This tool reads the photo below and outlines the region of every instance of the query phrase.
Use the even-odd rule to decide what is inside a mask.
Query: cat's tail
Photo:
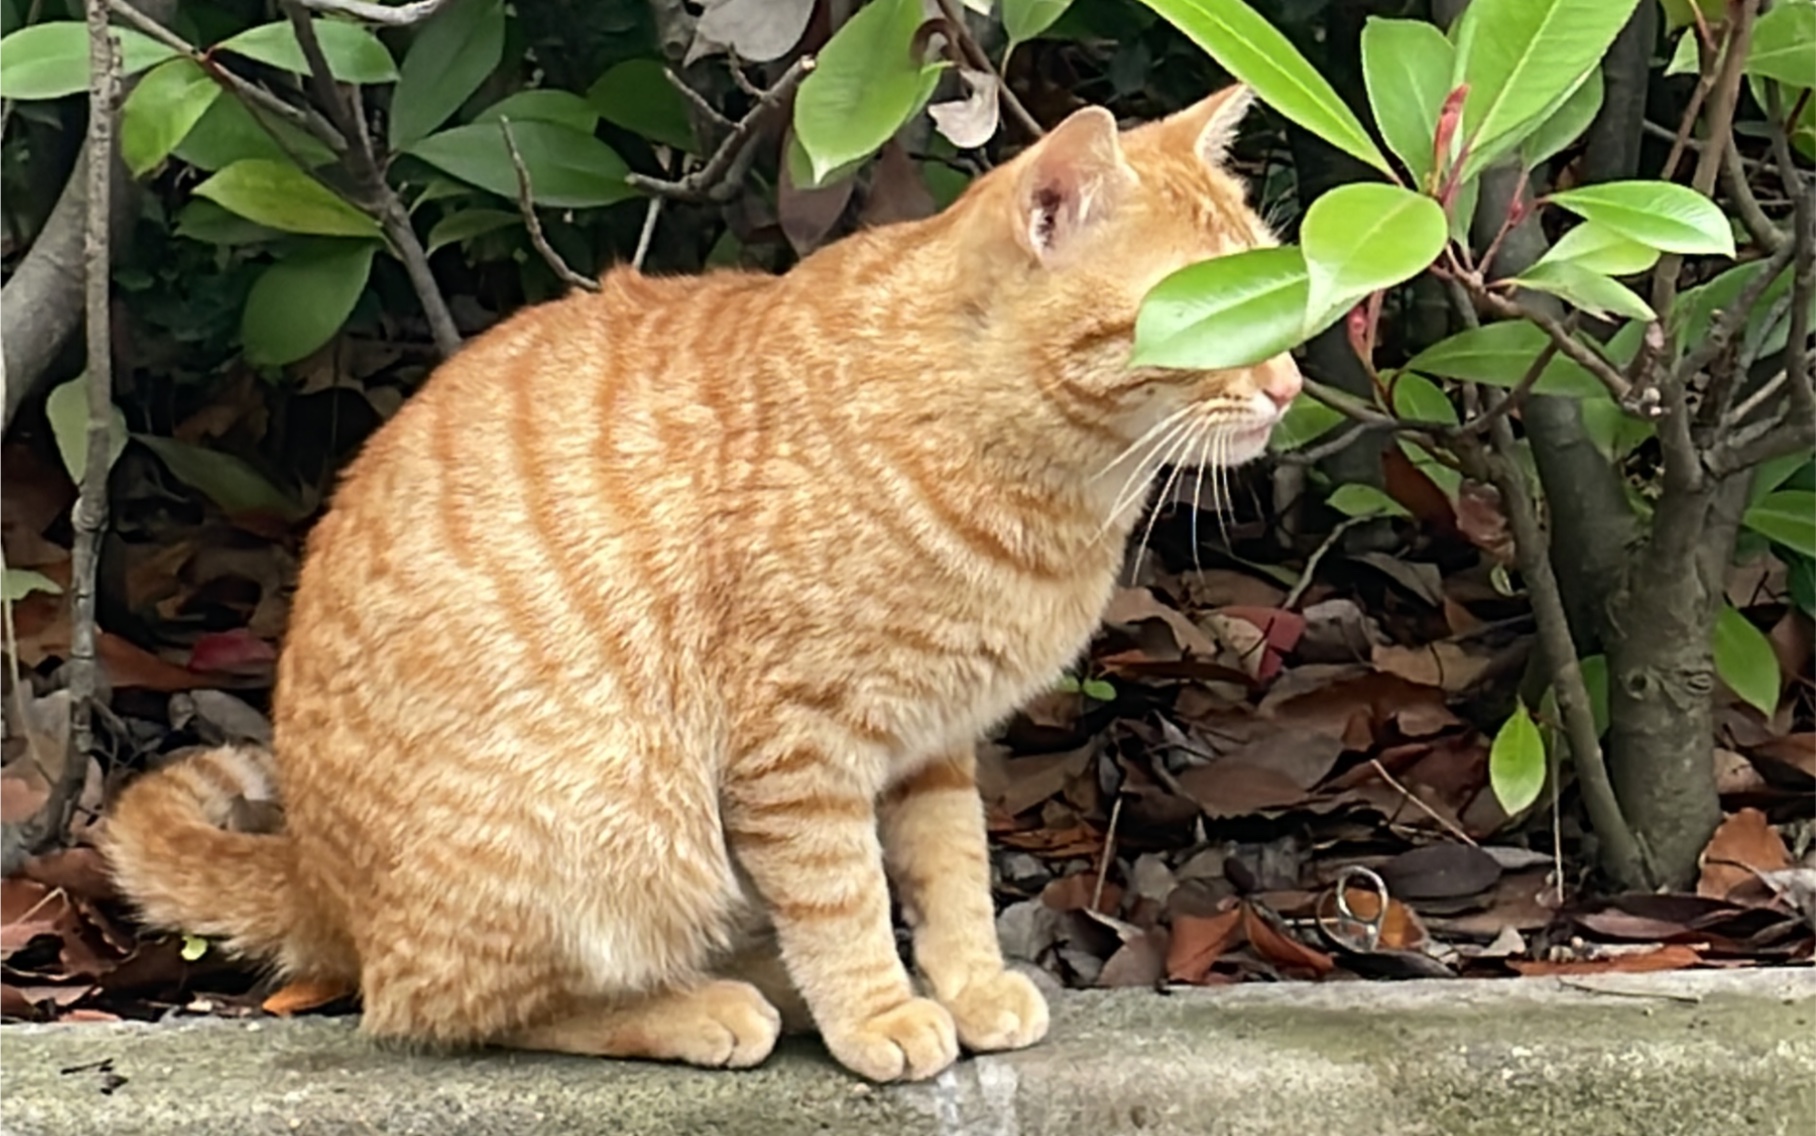
[[[224,940],[230,954],[276,962],[302,919],[291,884],[291,841],[274,828],[278,801],[270,753],[250,746],[226,746],[196,752],[133,780],[120,795],[102,829],[100,844],[119,889],[150,926]]]

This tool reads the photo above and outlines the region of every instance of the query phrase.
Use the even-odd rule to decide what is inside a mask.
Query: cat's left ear
[[[1103,107],[1085,107],[1073,113],[1026,152],[1014,191],[1016,233],[1019,243],[1040,262],[1051,265],[1077,251],[1084,237],[1113,211],[1118,195],[1135,176],[1122,155],[1115,118]]]
[[[1226,87],[1168,118],[1165,125],[1181,147],[1189,145],[1207,165],[1221,166],[1237,134],[1241,122],[1254,102],[1253,90],[1245,84],[1238,83]]]

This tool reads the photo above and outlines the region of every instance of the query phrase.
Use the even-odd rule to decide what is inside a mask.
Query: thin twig
[[[1560,321],[1516,299],[1509,299],[1487,289],[1478,278],[1467,276],[1460,281],[1476,306],[1487,313],[1504,318],[1522,318],[1538,326],[1564,355],[1580,365],[1599,381],[1618,402],[1626,403],[1632,391],[1632,386],[1616,367],[1596,349],[1571,334]]]
[[[1282,610],[1291,611],[1295,608],[1315,579],[1315,573],[1322,560],[1335,545],[1345,532],[1359,524],[1380,518],[1373,514],[1363,514],[1348,517],[1337,524],[1310,555],[1298,579],[1280,605]]]
[[[391,27],[404,27],[423,22],[448,5],[451,0],[421,0],[394,6],[366,2],[362,0],[296,0],[304,7],[317,11],[347,15],[364,22]]]
[[[1755,243],[1769,252],[1774,251],[1789,237],[1766,214],[1750,188],[1737,146],[1723,146],[1722,181],[1735,211]]]
[[[632,187],[649,194],[692,203],[721,203],[735,195],[747,165],[742,162],[754,139],[782,109],[793,92],[814,68],[813,56],[803,56],[794,62],[772,86],[761,94],[748,112],[738,121],[703,165],[695,171],[675,181],[631,173],[625,178]]]
[[[1097,876],[1088,910],[1093,913],[1098,913],[1108,869],[1114,862],[1114,852],[1118,829],[1124,798],[1119,792],[1114,801],[1109,819],[1104,849],[1099,862]]]
[[[500,116],[499,125],[518,184],[518,206],[533,246],[545,262],[565,284],[591,292],[597,292],[601,289],[598,281],[586,277],[573,270],[549,243],[534,207],[531,178],[516,144],[508,116]]]
[[[652,196],[648,201],[645,215],[631,264],[632,268],[637,271],[642,272],[652,241],[654,233],[665,199],[658,196]]]
[[[1403,796],[1413,806],[1423,812],[1453,836],[1471,847],[1479,847],[1479,843],[1453,822],[1438,813],[1399,782],[1391,775],[1378,759],[1371,758],[1370,763],[1377,775],[1388,785]]]
[[[1558,344],[1554,341],[1547,343],[1506,396],[1497,400],[1494,405],[1460,427],[1461,433],[1478,435],[1488,432],[1496,421],[1520,407],[1559,350]]]
[[[731,129],[734,124],[727,118],[703,96],[686,83],[674,70],[665,68],[663,74],[668,83],[711,123],[722,129]],[[734,66],[733,73],[741,78],[741,74]]]
[[[995,75],[1000,103],[1032,139],[1044,137],[1045,131],[1011,89],[1006,79],[991,62],[972,34],[965,20],[963,12],[953,0],[938,0],[938,4],[948,26],[957,40],[954,46],[963,61],[975,70]]]
[[[1691,992],[1678,992],[1655,990],[1631,990],[1602,986],[1558,976],[1557,981],[1559,985],[1590,994],[1645,999],[1669,1000],[1687,1004],[1700,1004],[1704,1000],[1701,995]]]
[[[1794,252],[1790,326],[1786,354],[1786,370],[1792,411],[1806,422],[1816,419],[1816,390],[1812,389],[1809,355],[1804,351],[1810,335],[1810,307],[1816,296],[1816,204],[1809,184],[1795,164],[1784,123],[1781,86],[1776,80],[1767,80],[1768,125],[1780,177],[1793,202],[1791,242]]]

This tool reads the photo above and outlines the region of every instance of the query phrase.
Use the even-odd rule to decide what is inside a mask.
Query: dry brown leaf
[[[1169,947],[1169,934],[1165,927],[1153,927],[1125,941],[1105,963],[1098,975],[1097,985],[1109,988],[1155,986],[1168,976],[1167,963]]]
[[[1633,953],[1619,953],[1593,959],[1536,960],[1509,959],[1506,964],[1521,975],[1529,976],[1590,975],[1604,973],[1641,973],[1684,969],[1697,966],[1704,960],[1693,947],[1682,944],[1668,944],[1656,949]]]
[[[1717,828],[1701,857],[1701,872],[1696,889],[1697,895],[1734,902],[1768,901],[1772,894],[1756,873],[1781,870],[1793,866],[1790,854],[1782,838],[1759,809],[1744,808],[1730,816]]]
[[[356,989],[343,984],[304,980],[287,984],[263,1000],[260,1007],[266,1012],[280,1016],[287,1016],[317,1008],[356,993]]]
[[[1376,646],[1372,653],[1372,661],[1379,669],[1423,686],[1435,687],[1454,693],[1468,689],[1495,663],[1493,653],[1469,649],[1454,642],[1438,641],[1420,646]]]
[[[1218,818],[1240,817],[1267,810],[1291,807],[1305,800],[1309,794],[1294,779],[1278,770],[1244,761],[1220,760],[1206,765],[1196,766],[1178,775],[1178,784],[1209,817]]]
[[[1240,906],[1233,906],[1229,910],[1210,916],[1179,914],[1174,917],[1166,965],[1167,976],[1173,981],[1197,984],[1203,982],[1218,958],[1243,940],[1243,913]]]
[[[1136,627],[1148,621],[1159,621],[1171,634],[1174,642],[1181,653],[1207,659],[1216,658],[1219,653],[1217,645],[1208,635],[1181,612],[1159,601],[1150,588],[1119,588],[1113,595],[1103,614],[1103,622],[1109,626]]]
[[[1252,904],[1244,903],[1240,909],[1244,934],[1257,953],[1286,972],[1309,972],[1312,976],[1321,977],[1335,969],[1335,962],[1328,954],[1305,945],[1289,934],[1275,927],[1270,919]]]

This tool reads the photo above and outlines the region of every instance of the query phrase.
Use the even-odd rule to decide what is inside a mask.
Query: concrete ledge
[[[503,1052],[443,1059],[379,1051],[356,1036],[349,1020],[196,1021],[160,1026],[12,1026],[0,1031],[0,1125],[9,1136],[249,1136],[311,1134],[725,1136],[1028,1136],[1035,1133],[1254,1136],[1321,1136],[1355,1132],[1401,1136],[1807,1136],[1816,1130],[1816,971],[1806,969],[1600,977],[1595,994],[1548,979],[1250,987],[1162,996],[1146,990],[1060,995],[1051,1039],[1033,1051],[968,1060],[930,1084],[874,1088],[856,1083],[808,1040],[793,1041],[761,1069],[738,1074]],[[60,1070],[107,1060],[125,1083],[104,1094],[105,1072]]]

